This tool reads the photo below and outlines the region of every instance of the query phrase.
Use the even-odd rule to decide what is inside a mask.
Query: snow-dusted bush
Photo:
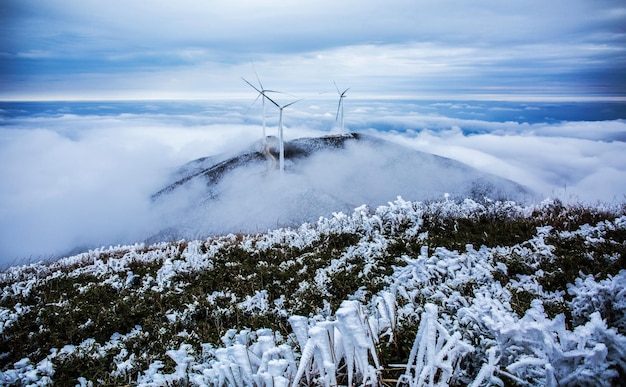
[[[599,312],[603,318],[609,320],[612,324],[622,334],[626,334],[626,270],[622,270],[616,275],[597,282],[592,275],[586,275],[576,279],[575,284],[568,284],[568,293],[573,297],[570,303],[570,307],[572,312],[573,324],[578,325],[584,322],[588,316],[595,312]]]
[[[437,305],[426,303],[419,327],[407,364],[406,373],[399,379],[398,384],[414,387],[427,386],[432,387],[441,387],[448,386],[457,362],[468,352],[472,351],[473,347],[461,340],[461,335],[458,331],[451,335],[447,330],[438,320]]]
[[[344,301],[336,313],[336,320],[332,321],[313,322],[312,326],[308,326],[308,320],[294,315],[290,320],[302,351],[299,368],[294,380],[294,384],[298,384],[305,374],[308,381],[313,381],[317,384],[328,386],[337,385],[338,365],[343,364],[347,370],[347,385],[377,385],[380,366],[375,346],[377,339],[372,330],[362,306],[358,301]]]
[[[194,364],[191,382],[196,385],[269,386],[287,386],[295,371],[296,365],[292,348],[284,343],[279,342],[283,340],[268,329],[261,329],[254,332],[247,330],[238,333],[233,330],[229,331],[223,339],[224,347],[207,349],[209,359],[202,364]]]

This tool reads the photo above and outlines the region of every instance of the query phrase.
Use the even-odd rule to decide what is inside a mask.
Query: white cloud
[[[516,181],[529,187],[542,196],[559,196],[566,200],[579,200],[585,202],[605,201],[611,202],[622,197],[626,192],[626,182],[623,178],[623,174],[626,170],[626,163],[619,154],[626,151],[626,142],[620,141],[589,140],[587,133],[578,133],[575,129],[580,123],[541,125],[545,134],[541,136],[533,135],[531,131],[520,131],[507,134],[495,134],[464,135],[460,130],[440,131],[421,131],[409,136],[401,134],[383,134],[384,137],[419,150],[430,152],[461,161],[476,168]],[[586,123],[589,129],[607,126],[619,127],[622,134],[626,127],[626,122],[606,122]],[[553,126],[559,134],[553,138],[548,134]],[[564,136],[569,124],[572,128],[571,137]],[[605,183],[594,185],[588,182],[603,179]],[[484,125],[488,128],[496,123]]]
[[[0,132],[0,180],[6,182],[0,190],[1,229],[0,254],[4,260],[18,256],[43,256],[65,252],[75,246],[124,242],[128,243],[145,237],[149,230],[156,228],[150,213],[150,195],[163,186],[169,173],[177,166],[194,158],[222,152],[231,152],[254,138],[249,127],[230,125],[216,127],[198,126],[164,125],[157,120],[140,120],[129,117],[83,117],[68,116],[48,120],[27,120],[20,129],[5,129]]]
[[[301,173],[278,182],[257,168],[233,175],[222,183],[219,205],[189,212],[188,205],[199,193],[192,187],[177,200],[155,209],[149,196],[164,186],[173,170],[187,161],[208,155],[237,153],[257,140],[261,132],[258,105],[243,116],[241,109],[228,108],[203,116],[146,114],[142,115],[82,116],[69,115],[50,117],[6,119],[0,129],[0,225],[0,258],[5,263],[16,257],[42,257],[65,252],[76,246],[136,242],[180,221],[179,214],[190,214],[186,220],[188,235],[256,227],[260,230],[302,219],[302,205],[315,196],[320,206],[314,210],[321,216],[348,203],[355,206],[365,202],[393,200],[396,195],[409,195],[415,188],[410,176],[412,165],[407,170],[390,160],[411,158],[394,154],[383,155],[377,150],[353,152],[346,158],[321,154],[301,166]],[[626,142],[612,140],[625,137],[626,122],[618,121],[545,124],[504,123],[467,120],[415,113],[414,108],[387,103],[373,104],[347,99],[347,127],[374,128],[395,127],[398,131],[365,130],[385,139],[419,150],[459,160],[480,170],[524,184],[542,196],[559,196],[566,200],[581,200],[587,202],[621,200],[626,192]],[[286,139],[325,134],[334,126],[336,103],[334,96],[318,103],[305,104],[285,112]],[[357,196],[343,196],[342,186],[374,182]],[[419,185],[424,193],[439,176],[423,176]],[[276,113],[270,110],[268,135],[276,133]],[[362,166],[358,175],[353,173],[355,164]],[[253,120],[254,125],[240,124],[245,120]],[[473,112],[471,103],[462,108]],[[284,187],[298,187],[296,193]]]

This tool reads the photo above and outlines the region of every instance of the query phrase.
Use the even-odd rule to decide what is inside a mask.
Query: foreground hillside
[[[101,249],[53,262],[11,268],[0,274],[1,297],[0,302],[0,385],[246,385],[269,386],[302,385],[547,385],[551,386],[618,385],[626,376],[626,208],[567,206],[552,200],[530,208],[510,202],[473,201],[407,202],[400,199],[376,209],[360,207],[350,214],[339,213],[295,229],[281,229],[264,234],[232,235],[211,239]]]

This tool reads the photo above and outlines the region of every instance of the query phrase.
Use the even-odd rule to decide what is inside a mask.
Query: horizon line
[[[385,95],[357,94],[348,97],[352,100],[408,100],[425,101],[434,100],[457,101],[532,102],[626,102],[626,96],[612,95],[573,95],[551,94],[502,94],[478,93],[476,94],[434,94],[426,95],[392,94]],[[142,96],[109,97],[105,96],[98,97],[92,96],[68,96],[64,97],[54,96],[12,97],[0,96],[0,102],[6,103],[15,102],[121,102],[144,101],[206,101],[225,100],[232,101],[249,99],[249,95],[245,93],[232,93],[230,94],[210,94],[199,96],[164,96],[160,97]],[[312,100],[336,100],[334,96],[317,95],[302,98]]]

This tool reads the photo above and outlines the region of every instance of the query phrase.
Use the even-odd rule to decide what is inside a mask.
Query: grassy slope
[[[435,254],[438,248],[465,251],[468,246],[511,247],[495,258],[508,268],[493,275],[495,280],[512,291],[512,309],[521,318],[539,294],[512,286],[520,276],[546,273],[536,278],[545,293],[563,292],[563,300],[543,302],[549,317],[564,313],[568,327],[579,324],[567,303],[571,297],[566,288],[584,273],[601,280],[626,268],[626,229],[607,230],[595,243],[575,232],[585,225],[594,226],[626,214],[625,208],[566,206],[554,201],[530,210],[506,202],[482,204],[412,203],[415,216],[392,210],[376,214],[379,225],[375,227],[337,227],[337,223],[354,223],[355,216],[335,219],[332,228],[323,223],[294,230],[255,235],[232,235],[200,241],[124,247],[95,251],[49,264],[10,269],[0,276],[3,295],[0,304],[4,325],[0,347],[0,370],[10,370],[24,357],[35,365],[54,352],[94,339],[91,349],[55,357],[53,380],[61,385],[73,384],[80,377],[111,385],[131,383],[158,358],[164,362],[162,372],[174,371],[176,364],[164,353],[185,343],[191,344],[197,353],[202,353],[205,342],[218,347],[228,330],[270,328],[286,337],[292,332],[286,319],[291,315],[329,315],[344,300],[354,295],[364,302],[386,286],[393,267],[404,265],[403,257],[417,257],[426,245],[429,254]],[[393,345],[379,347],[382,364],[406,362],[417,328],[417,321],[406,320],[398,326]],[[528,247],[540,228],[547,226],[547,239],[553,247],[551,260],[531,262],[516,252]],[[622,316],[615,316],[615,310],[599,310],[609,324]],[[123,345],[105,347],[116,334],[122,334]],[[192,254],[198,262],[184,267],[176,264]],[[117,364],[131,357],[133,368],[121,371]],[[267,305],[251,302],[243,306],[245,301],[253,301],[255,296],[267,300]],[[470,297],[474,290],[470,282],[461,292]]]

